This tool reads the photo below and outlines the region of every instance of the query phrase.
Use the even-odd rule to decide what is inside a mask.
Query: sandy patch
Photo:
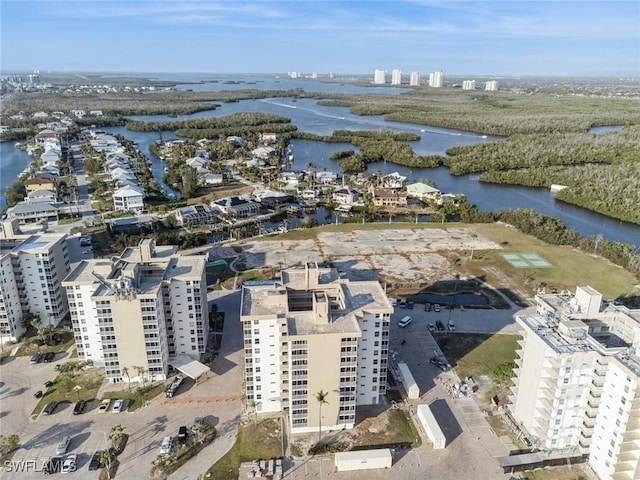
[[[366,280],[381,277],[388,281],[408,282],[431,282],[445,277],[454,270],[451,264],[440,252],[456,250],[462,251],[500,249],[499,245],[478,235],[473,230],[458,227],[438,229],[417,229],[357,230],[350,232],[320,232],[315,240],[280,240],[242,243],[243,252],[241,256],[247,269],[277,266],[282,268],[302,264],[309,261],[328,262],[352,278]]]

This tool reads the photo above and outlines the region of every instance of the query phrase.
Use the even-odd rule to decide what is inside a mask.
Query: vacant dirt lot
[[[455,228],[425,229],[356,230],[349,232],[319,232],[316,239],[249,241],[241,244],[243,251],[241,255],[243,263],[247,269],[275,266],[280,267],[289,267],[309,261],[330,262],[340,270],[352,274],[352,278],[367,279],[380,277],[387,281],[408,283],[425,282],[434,282],[455,275],[455,268],[446,258],[445,253],[453,251],[467,251],[501,249],[500,245],[476,234],[473,230],[461,227]]]

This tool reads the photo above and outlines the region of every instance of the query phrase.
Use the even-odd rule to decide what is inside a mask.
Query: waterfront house
[[[194,226],[212,224],[218,222],[218,215],[209,206],[201,204],[180,208],[175,211],[175,216],[177,221],[180,226],[189,228]]]
[[[273,132],[263,132],[260,137],[262,142],[266,143],[267,144],[271,144],[276,143],[277,139],[277,134]]]
[[[403,187],[407,177],[401,175],[397,172],[393,172],[393,173],[386,175],[382,177],[382,186],[386,188],[394,189],[398,189]]]
[[[84,117],[86,115],[86,111],[82,109],[74,109],[76,110],[71,110],[71,114],[80,119]]]
[[[47,130],[43,130],[36,134],[35,139],[37,145],[41,146],[45,143],[50,140],[57,140],[57,135],[54,131],[50,129],[45,129]]]
[[[28,193],[24,200],[25,202],[30,203],[39,203],[43,202],[50,203],[55,203],[57,199],[56,192],[51,190],[36,190]]]
[[[44,221],[51,222],[58,220],[58,207],[47,202],[36,202],[34,203],[20,202],[13,207],[8,209],[7,212],[9,219],[17,219],[20,224],[40,223]]]
[[[41,155],[40,159],[44,165],[56,165],[60,160],[60,153],[50,149],[45,151],[41,154]]]
[[[140,187],[134,186],[126,186],[117,189],[113,192],[112,196],[114,204],[114,210],[119,211],[128,211],[141,212],[144,208],[144,204],[143,200],[144,196],[143,191]]]
[[[278,180],[285,183],[284,189],[296,189],[299,183],[301,176],[300,172],[288,171],[284,171],[279,175]]]
[[[407,196],[406,192],[399,192],[394,190],[390,190],[382,188],[373,188],[369,189],[372,196],[372,202],[375,207],[407,207]]]
[[[362,197],[361,193],[356,190],[349,187],[339,187],[333,191],[332,196],[332,200],[338,204],[338,208],[342,210],[350,210],[354,205],[358,204],[362,204]]]
[[[406,188],[408,197],[417,198],[421,200],[433,199],[437,199],[441,194],[440,190],[422,182],[417,182],[412,184],[406,186]]]
[[[56,190],[56,181],[52,179],[39,176],[35,176],[26,180],[24,185],[27,193],[38,190]]]
[[[250,152],[253,157],[265,160],[274,155],[276,151],[273,147],[265,146],[261,147],[259,147],[255,149]]]
[[[211,205],[213,209],[232,218],[237,219],[252,217],[261,214],[261,205],[248,199],[236,196],[226,197],[212,202]]]
[[[315,174],[315,183],[322,185],[332,185],[336,183],[338,179],[338,175],[336,173],[329,171],[320,171]]]
[[[91,110],[89,113],[89,115],[94,116],[103,116],[103,111],[101,110]]]

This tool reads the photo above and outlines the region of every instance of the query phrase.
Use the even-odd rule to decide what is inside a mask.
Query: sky
[[[640,76],[640,2],[636,0],[621,1],[557,0],[544,2],[523,0],[482,1],[358,1],[130,0],[39,0],[0,0],[0,71],[42,71],[125,72],[280,73],[295,71],[305,74],[372,74],[375,69],[390,71],[397,68],[404,73],[441,70],[447,75],[485,75]]]

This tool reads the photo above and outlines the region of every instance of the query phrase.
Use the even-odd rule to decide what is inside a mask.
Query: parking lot
[[[29,364],[30,357],[9,357],[0,367],[0,399],[2,434],[19,434],[21,447],[15,454],[11,466],[0,471],[2,480],[31,478],[42,475],[41,470],[46,460],[55,456],[56,446],[64,435],[72,436],[68,453],[78,454],[77,469],[64,478],[97,478],[99,473],[87,470],[93,452],[106,448],[108,434],[112,427],[119,424],[124,426],[129,438],[125,449],[119,457],[120,465],[117,474],[117,479],[136,480],[148,477],[152,461],[157,457],[164,436],[177,436],[180,426],[192,426],[196,417],[204,417],[217,428],[217,437],[204,451],[173,474],[172,478],[193,478],[203,472],[233,444],[242,409],[242,348],[241,327],[238,320],[239,292],[215,292],[216,300],[221,310],[226,310],[229,321],[225,323],[225,338],[218,356],[211,366],[212,371],[197,383],[192,380],[185,383],[173,398],[157,397],[146,406],[132,412],[98,414],[99,399],[91,402],[83,414],[73,416],[74,399],[60,405],[52,415],[30,416],[38,401],[33,396],[34,391],[43,390],[43,383],[56,377],[55,365],[68,360],[67,354],[58,354],[53,363]],[[104,390],[126,389],[125,385],[113,385],[106,384],[98,395],[100,399]]]

